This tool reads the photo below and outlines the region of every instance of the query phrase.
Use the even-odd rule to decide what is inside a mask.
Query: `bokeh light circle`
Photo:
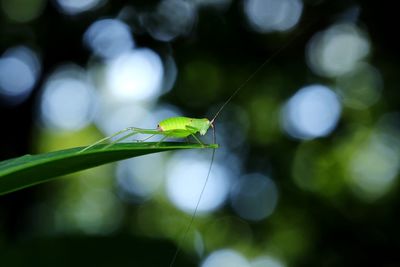
[[[50,128],[60,129],[72,131],[78,130],[86,126],[93,121],[96,105],[96,95],[93,87],[86,78],[85,72],[79,67],[72,65],[68,65],[58,69],[49,77],[44,85],[42,95],[40,101],[40,112],[42,121],[44,125]]]
[[[231,201],[233,209],[243,218],[248,220],[257,221],[264,219],[272,214],[276,207],[278,200],[278,190],[274,181],[266,176],[259,174],[251,174],[241,177],[234,185],[231,194]]]
[[[112,95],[118,99],[125,101],[138,100],[151,100],[160,95],[161,93],[164,71],[163,65],[161,59],[157,53],[150,49],[145,48],[141,48],[122,54],[111,61],[107,68],[107,85]]]
[[[249,263],[241,254],[234,250],[230,249],[223,249],[212,252],[206,259],[205,259],[201,265],[201,267],[219,267],[223,266],[236,267],[251,267]]]
[[[317,85],[310,85],[302,88],[293,96],[289,100],[284,107],[281,120],[284,128],[288,134],[296,138],[303,139],[312,139],[318,137],[322,137],[330,134],[335,127],[339,119],[341,112],[341,104],[337,95],[329,88],[325,86],[316,84]]]
[[[325,31],[316,34],[310,41],[307,47],[306,56],[309,67],[318,75],[329,77],[336,77],[350,72],[354,70],[359,62],[363,60],[370,53],[370,42],[364,33],[355,24],[337,24]]]
[[[166,185],[167,195],[171,201],[173,203],[180,209],[191,215],[195,209],[199,199],[201,192],[206,181],[207,173],[210,166],[210,160],[205,158],[201,158],[193,154],[183,153],[179,153],[172,158],[168,164],[167,169]],[[208,182],[198,207],[198,212],[203,213],[210,212],[216,209],[222,205],[228,196],[230,183],[229,176],[229,172],[221,165],[216,162],[214,162]]]
[[[105,3],[105,0],[55,0],[56,5],[62,13],[69,15],[77,15],[81,13],[89,11],[99,7],[101,5]]]
[[[29,48],[24,46],[18,46],[7,49],[0,59],[0,97],[4,99],[7,104],[14,105],[18,104],[24,101],[30,94],[39,77],[41,70],[41,64],[36,53]]]
[[[246,0],[244,3],[244,10],[248,21],[252,28],[256,31],[266,33],[264,32],[281,31],[286,31],[294,27],[298,22],[301,16],[303,8],[303,4],[301,0]]]
[[[91,25],[89,27],[85,33],[83,38],[84,42],[94,53],[96,55],[102,58],[108,59],[113,58],[125,52],[127,52],[133,48],[135,44],[130,32],[130,29],[128,25],[121,21],[116,19],[103,19],[95,22]]]

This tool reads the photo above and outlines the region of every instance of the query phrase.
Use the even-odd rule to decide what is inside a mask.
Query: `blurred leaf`
[[[79,153],[84,147],[80,147],[35,155],[25,155],[21,157],[0,162],[0,195],[14,191],[51,180],[59,176],[90,168],[104,164],[120,160],[143,155],[171,150],[202,148],[217,148],[217,145],[206,145],[171,142],[163,142],[158,144],[157,142],[144,142],[142,143],[119,143],[107,148],[103,148],[108,145],[97,145],[90,149]]]

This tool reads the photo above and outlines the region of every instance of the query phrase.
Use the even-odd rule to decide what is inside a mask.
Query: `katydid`
[[[134,135],[139,134],[146,134],[151,135],[145,139],[140,141],[147,140],[156,135],[163,135],[162,139],[158,142],[161,142],[168,138],[185,138],[191,136],[196,140],[199,144],[204,145],[196,135],[198,133],[201,135],[205,135],[207,132],[210,126],[213,128],[213,122],[215,118],[210,121],[206,118],[198,119],[199,118],[179,117],[171,117],[159,122],[156,129],[145,129],[134,127],[129,127],[118,132],[110,136],[104,138],[96,142],[80,151],[80,153],[85,151],[100,143],[104,142],[115,137],[127,132],[129,133],[119,138],[103,148],[103,149],[107,148],[116,143],[124,140]]]
[[[156,129],[146,129],[134,127],[129,127],[117,132],[98,141],[92,144],[77,153],[81,153],[88,150],[96,145],[109,140],[124,133],[129,132],[129,133],[117,139],[106,146],[102,149],[105,149],[134,135],[139,134],[147,134],[151,136],[139,141],[145,141],[157,135],[164,135],[159,142],[160,143],[168,138],[185,138],[192,136],[200,145],[205,146],[195,134],[205,135],[210,127],[214,129],[214,122],[220,113],[224,108],[232,99],[259,70],[270,60],[266,60],[240,87],[238,87],[234,92],[225,102],[216,113],[212,120],[205,118],[176,117],[171,117],[159,122]],[[213,140],[215,144],[215,131],[213,131]]]

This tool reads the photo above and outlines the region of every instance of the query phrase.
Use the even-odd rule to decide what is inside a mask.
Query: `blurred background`
[[[208,184],[193,225],[183,241],[182,236],[191,218],[211,160],[211,150],[201,150],[155,154],[99,167],[64,177],[56,181],[0,196],[0,266],[169,266],[177,246],[182,249],[174,266],[286,267],[291,266],[400,266],[400,231],[398,224],[400,217],[399,181],[400,153],[399,42],[396,38],[398,10],[387,1],[261,0],[172,0],[154,1],[68,0],[0,0],[0,69],[1,159],[86,145],[126,127],[156,128],[157,122],[171,116],[212,117],[228,97],[262,65],[266,63],[222,112],[215,122],[218,148]],[[203,141],[213,142],[210,133]]]

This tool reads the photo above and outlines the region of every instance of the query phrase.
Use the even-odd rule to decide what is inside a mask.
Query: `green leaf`
[[[84,147],[80,147],[35,155],[26,155],[16,158],[0,162],[0,195],[54,179],[59,176],[90,168],[104,164],[120,160],[143,155],[171,150],[191,149],[200,148],[217,148],[219,145],[206,145],[171,142],[164,142],[160,143],[154,142],[145,142],[141,143],[119,143],[106,148],[107,145],[97,145],[87,150],[80,152]]]

